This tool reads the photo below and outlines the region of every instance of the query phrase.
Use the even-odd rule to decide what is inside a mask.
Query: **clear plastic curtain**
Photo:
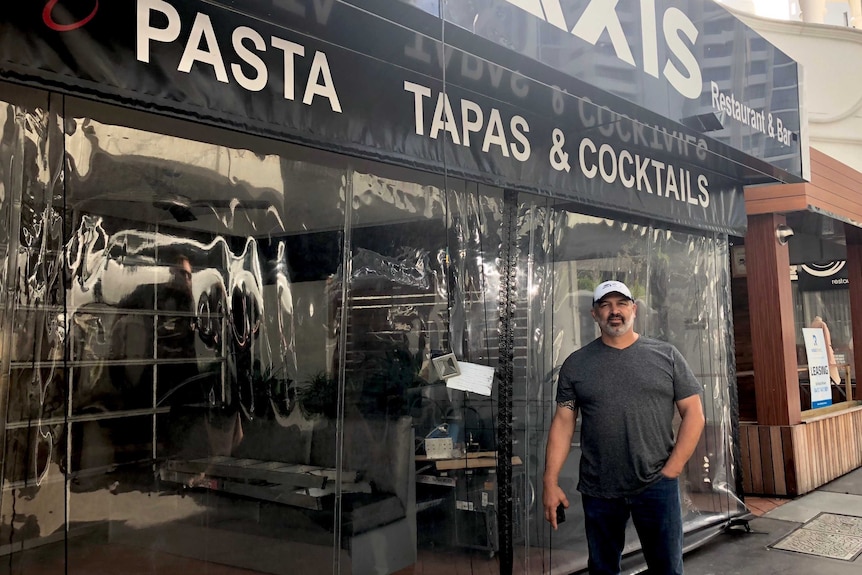
[[[529,498],[536,501],[528,518],[532,527],[525,550],[541,549],[542,553],[524,553],[527,572],[569,572],[586,567],[586,545],[579,497],[576,491],[579,431],[576,436],[560,482],[572,502],[567,521],[554,533],[542,519],[540,490],[544,455],[543,442],[555,408],[556,370],[570,353],[600,335],[590,315],[593,288],[602,281],[615,278],[631,286],[638,306],[635,330],[643,335],[669,341],[680,349],[705,388],[706,431],[681,480],[686,532],[691,535],[707,526],[719,526],[745,509],[735,489],[733,455],[731,378],[733,365],[727,242],[722,235],[680,232],[584,215],[568,209],[552,208],[546,199],[531,199],[522,203],[521,256],[518,297],[525,305],[527,375],[521,417],[526,421],[523,445],[528,456]],[[627,535],[627,552],[635,552],[639,546],[633,527]]]
[[[742,509],[734,488],[732,448],[732,346],[726,236],[673,230],[586,215],[575,207],[454,178],[387,166],[76,100],[4,86],[0,176],[2,228],[2,384],[6,405],[1,538],[11,565],[67,571],[87,564],[157,556],[156,572],[219,563],[258,572],[378,572],[432,564],[454,550],[475,567],[499,568],[500,532],[512,540],[515,566],[529,573],[562,573],[584,568],[586,554],[577,498],[577,447],[566,465],[563,484],[574,504],[567,522],[553,534],[541,516],[541,487],[545,439],[553,412],[557,368],[568,354],[598,336],[589,312],[591,288],[610,277],[628,282],[638,300],[638,332],[677,344],[706,388],[707,431],[683,478],[687,531],[718,525]],[[502,348],[511,351],[511,501],[498,500],[500,443],[499,359]],[[492,374],[487,392],[467,391],[439,372],[434,360],[451,353],[464,368]],[[449,439],[449,454],[441,460],[429,457],[427,439]],[[501,326],[501,307],[511,310],[506,331]],[[515,265],[504,279],[504,251]]]

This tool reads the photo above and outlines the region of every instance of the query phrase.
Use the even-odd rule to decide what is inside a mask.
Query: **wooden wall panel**
[[[807,194],[806,189],[807,183],[798,183],[796,184],[775,184],[744,188],[744,196],[746,204],[750,202],[759,202],[776,199],[776,200],[793,201],[798,198],[804,198]],[[750,216],[752,212],[748,212]]]
[[[732,302],[737,394],[740,421],[747,422],[757,422],[755,386],[753,372],[754,368],[747,281],[745,277],[732,278],[731,292],[732,296]]]
[[[785,249],[775,244],[774,231],[785,213],[811,210],[828,212],[845,221],[862,222],[862,174],[815,149],[811,149],[811,182],[745,188],[746,211],[749,216],[749,231],[745,238],[748,275],[742,287],[735,279],[731,293],[746,293],[750,304],[744,308],[734,299],[734,334],[737,346],[750,346],[751,368],[745,353],[737,351],[737,372],[754,373],[755,417],[746,412],[746,394],[751,384],[743,374],[737,378],[740,402],[740,445],[743,489],[748,493],[792,496],[808,492],[862,465],[862,406],[802,422],[799,400],[794,328],[787,273],[789,259]],[[862,325],[862,228],[845,223],[850,283],[851,319],[854,326]],[[854,347],[862,350],[862,330],[854,330]],[[855,373],[862,373],[862,354],[855,354]],[[855,399],[862,399],[862,386],[856,385],[854,394]],[[778,335],[776,317],[780,320]]]
[[[787,452],[785,442],[792,436],[781,433],[785,429],[790,429],[790,427],[774,426],[763,426],[755,424],[743,424],[740,428],[740,438],[745,437],[747,441],[741,441],[740,449],[741,453],[743,480],[743,489],[749,494],[780,496],[786,496],[791,494],[788,490],[788,475],[793,473],[792,467],[788,467]]]
[[[789,212],[792,211],[804,211],[808,209],[808,200],[805,191],[806,184],[787,184],[766,186],[760,188],[745,188],[745,198],[746,214],[751,215]],[[779,193],[771,194],[755,192],[757,190],[765,190],[769,188],[788,188]]]
[[[832,189],[837,194],[851,199],[856,195],[856,191],[862,187],[862,174],[839,161],[815,149],[811,149],[811,183],[819,188]]]
[[[785,485],[787,494],[793,494],[798,493],[798,475],[796,472],[796,461],[793,446],[792,435],[793,429],[790,427],[780,427],[780,433],[785,474]]]
[[[748,426],[742,425],[739,432],[740,444],[740,472],[742,475],[742,484],[744,493],[749,494],[755,493],[752,480],[753,474],[753,465],[751,461],[751,454],[752,452],[748,436]]]
[[[743,475],[743,488],[748,495],[795,496],[809,492],[849,472],[862,466],[862,406],[792,426],[765,426],[754,424],[741,424],[740,432],[741,471]]]
[[[855,201],[848,199],[839,197],[826,193],[822,189],[811,186],[809,189],[813,192],[807,195],[807,205],[816,208],[820,211],[833,214],[841,214],[846,217],[854,218],[854,221],[861,216]]]
[[[762,493],[776,493],[775,473],[773,465],[773,459],[772,455],[774,447],[771,441],[771,428],[767,426],[758,426],[756,429],[760,446],[760,462],[762,478]]]
[[[771,465],[773,470],[774,488],[774,493],[788,493],[786,479],[785,461],[784,456],[785,451],[783,445],[782,428],[778,427],[768,427],[770,447],[769,453],[772,459]]]
[[[775,214],[749,216],[746,240],[746,261],[757,414],[757,422],[764,425],[791,425],[801,422],[801,411],[797,368],[796,341],[790,279],[788,271],[790,265],[788,248],[778,244],[775,235],[776,226],[786,223],[785,217]]]
[[[764,185],[745,189],[746,212],[750,215],[804,211],[811,207],[833,213],[846,220],[855,221],[862,221],[862,194],[858,194],[862,187],[862,173],[812,148],[811,153],[811,183]]]
[[[751,466],[751,479],[752,489],[754,493],[765,493],[763,486],[763,475],[761,461],[760,442],[758,426],[746,426],[746,430],[750,451],[749,459]]]

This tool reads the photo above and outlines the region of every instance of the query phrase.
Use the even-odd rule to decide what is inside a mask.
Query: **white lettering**
[[[572,34],[595,46],[598,40],[606,29],[608,33],[617,57],[622,60],[634,66],[635,62],[630,48],[628,44],[618,16],[615,10],[618,0],[605,0],[600,2],[594,1],[590,2],[572,30]]]
[[[497,108],[491,108],[487,114],[478,103],[465,99],[459,100],[460,112],[454,107],[447,94],[439,92],[430,128],[426,134],[424,118],[425,99],[430,99],[433,94],[431,88],[410,82],[404,81],[404,91],[413,94],[414,114],[414,130],[417,135],[438,139],[441,132],[447,132],[454,144],[471,148],[473,134],[478,134],[484,131],[481,148],[482,152],[489,153],[492,147],[498,147],[501,154],[505,157],[513,156],[518,161],[525,162],[531,157],[531,145],[527,135],[530,131],[529,124],[523,116],[514,115],[505,122],[501,113]]]
[[[680,195],[674,170],[669,168],[667,171],[666,196],[669,197],[672,193],[676,200],[681,200]]]
[[[432,92],[430,88],[407,81],[404,81],[404,90],[414,94],[415,132],[418,135],[424,135],[424,116],[423,99],[431,96]]]
[[[696,58],[692,51],[682,40],[679,34],[681,33],[694,45],[698,36],[698,29],[683,12],[676,8],[669,8],[664,15],[663,28],[666,42],[669,49],[680,61],[687,73],[685,74],[676,67],[669,58],[664,69],[664,75],[670,83],[679,93],[688,98],[695,99],[699,97],[702,91],[702,75]]]
[[[268,82],[268,71],[262,58],[244,45],[242,40],[250,40],[256,50],[262,52],[266,50],[266,45],[263,37],[251,28],[241,26],[234,30],[232,37],[232,42],[234,50],[241,60],[253,68],[257,74],[253,79],[246,76],[240,64],[231,64],[231,70],[234,77],[241,86],[250,91],[262,91]]]
[[[284,98],[293,101],[295,98],[295,73],[294,58],[297,56],[304,57],[305,51],[304,46],[276,37],[272,37],[271,41],[274,48],[282,50],[285,54],[284,59]]]
[[[470,146],[470,133],[479,133],[484,125],[484,115],[480,106],[472,101],[466,100],[462,100],[461,104],[462,120],[462,141],[464,146]],[[474,119],[470,119],[471,113]]]
[[[619,153],[619,168],[620,180],[626,188],[631,189],[635,184],[635,177],[629,175],[626,165],[630,167],[633,166],[633,158],[631,152],[624,150]]]
[[[222,59],[220,51],[209,16],[198,13],[193,24],[188,41],[177,69],[183,72],[189,73],[195,61],[213,66],[218,82],[229,83],[227,72]],[[207,49],[200,48],[201,39],[206,41]]]
[[[598,165],[602,179],[609,184],[615,182],[617,175],[617,169],[616,154],[613,148],[608,144],[602,144],[599,149],[599,154]],[[610,171],[606,171],[608,167],[610,167]]]
[[[183,47],[182,53],[176,68],[178,72],[190,74],[197,63],[212,66],[216,81],[229,84],[231,77],[244,89],[254,93],[265,89],[269,80],[269,70],[262,56],[267,50],[266,40],[260,33],[248,26],[237,26],[231,33],[230,45],[234,57],[225,59],[210,17],[203,13],[196,13]],[[178,11],[164,0],[138,0],[136,16],[136,58],[143,63],[150,63],[152,46],[154,42],[169,43],[180,41],[183,26]],[[342,109],[326,53],[315,51],[305,83],[302,103],[311,106],[317,96],[327,99],[332,111],[340,113]],[[284,99],[295,101],[296,89],[295,59],[306,55],[304,46],[272,35],[270,41],[271,47],[284,52]],[[315,2],[316,14],[326,16],[331,8],[331,0],[322,3]],[[153,26],[151,21],[155,12],[168,22],[163,28]]]
[[[657,160],[651,160],[656,176],[656,192],[658,196],[663,196],[662,185],[662,177],[664,169],[666,164]]]
[[[530,158],[531,150],[530,143],[525,134],[529,132],[529,125],[524,117],[517,115],[512,117],[510,124],[510,128],[514,139],[521,144],[520,150],[514,143],[510,146],[514,158],[522,162],[526,161]]]
[[[586,159],[585,150],[588,149],[594,154],[596,153],[596,148],[594,143],[589,138],[583,138],[579,147],[579,160],[582,173],[589,178],[595,177],[598,167],[594,164],[589,169],[586,164]]]
[[[487,121],[489,121],[482,147],[482,152],[488,152],[492,144],[499,146],[501,151],[505,157],[509,157],[509,150],[503,129],[503,125],[499,110],[493,107]]]
[[[506,0],[511,4],[524,10],[541,19],[545,20],[551,24],[563,30],[567,30],[564,16],[559,0]]]
[[[663,35],[668,51],[675,56],[682,68],[677,68],[677,63],[669,58],[665,62],[663,74],[674,89],[689,99],[699,98],[702,88],[702,73],[692,48],[682,38],[694,45],[698,37],[698,28],[679,8],[671,7],[666,10],[662,16]],[[594,46],[605,33],[610,40],[617,58],[633,66],[637,66],[616,9],[619,0],[590,0],[569,33]],[[659,14],[654,0],[640,0],[640,36],[643,59],[643,72],[655,78],[659,77],[657,18]],[[505,1],[562,30],[568,30],[560,0],[505,0]]]
[[[150,63],[150,41],[169,43],[178,39],[181,31],[181,23],[179,14],[175,8],[166,2],[159,0],[139,0],[137,5],[136,52],[137,61]],[[164,29],[150,27],[152,11],[157,11],[167,18],[167,25]]]
[[[713,109],[721,114],[750,127],[754,130],[777,140],[788,147],[793,139],[793,133],[785,127],[779,116],[762,109],[758,110],[738,100],[732,92],[726,93],[722,92],[716,82],[712,81],[710,85],[711,104]]]
[[[429,136],[433,139],[437,139],[441,130],[448,131],[452,138],[454,144],[460,144],[460,139],[458,133],[457,126],[454,120],[453,113],[450,101],[448,97],[449,96],[442,92],[439,95],[432,122]]]
[[[710,202],[710,198],[708,190],[708,178],[702,174],[698,176],[698,188],[700,192],[699,201],[701,207],[706,208],[708,207]]]
[[[710,201],[708,186],[708,178],[702,174],[697,175],[698,196],[694,196],[692,186],[692,174],[689,170],[648,157],[642,156],[625,149],[619,151],[609,144],[602,144],[598,147],[590,138],[582,138],[578,147],[578,160],[581,172],[586,178],[593,179],[599,177],[608,184],[619,182],[627,189],[633,189],[669,201],[683,202],[704,208],[709,207]]]
[[[655,0],[641,0],[641,16],[642,38],[644,66],[644,71],[655,78],[659,78],[658,61],[657,29]]]
[[[642,191],[645,187],[648,194],[653,194],[653,190],[650,181],[647,177],[647,173],[646,171],[650,164],[650,160],[637,155],[635,159],[636,161],[636,179],[638,191]]]
[[[307,105],[311,105],[315,96],[321,96],[327,98],[329,101],[331,109],[335,112],[341,113],[342,109],[333,82],[331,73],[326,55],[322,52],[316,51],[311,67],[303,99],[303,103]]]

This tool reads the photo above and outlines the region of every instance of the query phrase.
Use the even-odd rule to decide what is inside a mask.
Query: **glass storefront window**
[[[71,98],[3,90],[2,167],[0,183],[18,196],[0,195],[0,214],[16,225],[0,230],[4,261],[0,298],[14,293],[3,309],[3,390],[7,390],[1,531],[15,565],[39,572],[61,573],[146,558],[154,573],[201,572],[218,563],[229,573],[393,573],[454,560],[497,569],[502,536],[511,539],[516,564],[528,573],[582,569],[587,558],[577,503],[577,448],[569,459],[564,481],[574,504],[569,521],[554,534],[543,520],[540,501],[545,439],[553,412],[556,369],[569,353],[598,336],[589,312],[591,289],[606,278],[622,279],[631,285],[640,304],[636,330],[679,346],[706,387],[707,431],[685,476],[686,529],[718,523],[742,509],[734,492],[730,452],[727,240],[721,235],[697,234],[587,215],[582,208],[452,177],[399,168]],[[490,377],[487,392],[466,391],[453,384],[433,361],[448,355]],[[511,466],[498,464],[511,442]]]
[[[558,367],[567,356],[599,335],[596,325],[589,314],[593,289],[598,283],[611,279],[623,280],[631,289],[638,305],[635,330],[644,335],[671,342],[682,352],[705,388],[706,431],[682,479],[686,529],[693,529],[730,515],[743,508],[735,494],[734,480],[729,468],[732,461],[732,446],[727,435],[726,411],[730,402],[726,367],[730,360],[730,337],[726,318],[729,289],[727,242],[720,238],[709,238],[589,216],[564,209],[554,209],[553,240],[547,255],[549,270],[547,278],[553,285],[547,304],[552,310],[552,365]],[[586,543],[582,529],[583,519],[576,487],[578,476],[579,437],[577,429],[573,446],[561,477],[561,484],[571,503],[567,519],[558,532],[542,532],[541,509],[536,512],[535,525],[540,539],[550,546],[552,560],[570,569],[583,567],[579,559],[586,556]],[[541,396],[545,403],[545,426],[549,426],[554,406],[554,377],[546,376]],[[530,470],[532,483],[541,487],[542,463]],[[633,528],[626,540],[630,547],[637,544]]]
[[[794,322],[797,342],[797,359],[800,382],[800,400],[803,411],[829,408],[852,401],[852,391],[855,380],[854,357],[849,291],[846,284],[846,262],[842,260],[825,264],[812,263],[793,266],[793,282]],[[808,353],[803,335],[805,328],[813,328],[821,330],[817,334],[824,338],[826,356],[829,366],[829,378],[828,389],[812,389]]]

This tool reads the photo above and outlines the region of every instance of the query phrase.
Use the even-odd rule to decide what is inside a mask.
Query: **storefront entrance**
[[[552,533],[540,510],[545,438],[555,406],[556,370],[568,354],[596,337],[589,293],[604,279],[625,280],[638,300],[637,332],[676,344],[705,387],[706,432],[682,480],[686,531],[691,538],[710,533],[743,511],[734,470],[734,398],[728,235],[744,233],[743,183],[801,177],[797,108],[773,109],[785,130],[769,136],[730,114],[721,125],[737,75],[708,66],[711,42],[748,31],[714,5],[691,1],[708,26],[696,47],[689,16],[661,1],[651,16],[634,4],[602,15],[578,3],[540,18],[521,3],[491,0],[478,7],[432,2],[216,2],[143,1],[35,11],[3,24],[0,46],[0,199],[2,266],[0,281],[0,375],[4,483],[0,505],[0,552],[15,573],[111,572],[123,561],[147,561],[154,572],[293,573],[427,573],[461,564],[503,573],[571,573],[587,566],[577,490],[577,436],[563,479],[573,505],[563,529]],[[605,22],[613,46],[569,32],[572,6]],[[754,54],[775,69],[783,89],[797,89],[796,63],[767,48]],[[621,41],[656,49],[632,68]],[[626,557],[637,562],[638,538],[630,532]],[[650,29],[652,16],[661,16],[669,28]],[[22,57],[16,43],[37,46]]]
[[[536,573],[582,568],[585,546],[577,504],[562,531],[551,534],[538,507],[545,435],[554,406],[555,367],[572,351],[597,336],[589,311],[592,286],[607,278],[624,278],[641,303],[637,331],[677,343],[706,386],[710,428],[685,479],[687,524],[693,530],[730,517],[742,508],[724,474],[732,458],[726,430],[728,341],[725,322],[727,245],[722,235],[704,236],[579,213],[574,206],[464,181],[354,159],[106,106],[6,86],[6,148],[23,147],[24,157],[6,156],[22,174],[19,258],[13,264],[20,281],[10,305],[6,482],[3,505],[10,561],[28,572],[49,572],[55,546],[69,549],[68,570],[109,568],[117,553],[178,557],[266,573],[326,572],[393,572],[449,560],[497,563],[502,532],[512,541],[515,564]],[[447,386],[432,359],[453,352],[462,366],[497,368],[507,349],[511,356],[511,397],[503,401],[499,375],[487,391]],[[499,489],[502,400],[511,413],[510,506],[506,509]],[[571,457],[566,489],[576,497],[577,457]],[[448,455],[430,451],[434,437],[451,437]],[[510,301],[509,328],[502,328],[501,307]],[[171,573],[176,563],[166,562],[156,572]],[[507,277],[505,251],[514,262]]]

